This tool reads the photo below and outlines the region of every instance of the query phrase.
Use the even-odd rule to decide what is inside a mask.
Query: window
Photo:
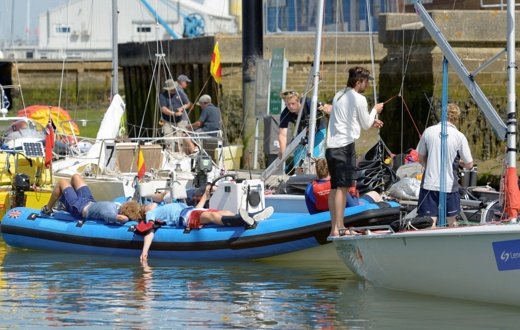
[[[71,27],[68,25],[57,25],[55,28],[56,33],[59,34],[69,34],[71,31]]]
[[[137,26],[137,33],[150,33],[152,30],[150,26]]]

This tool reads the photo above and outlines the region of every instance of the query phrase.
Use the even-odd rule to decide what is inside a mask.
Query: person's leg
[[[334,213],[335,227],[331,230],[337,235],[339,235],[341,231],[345,229],[344,220],[344,214],[346,202],[346,196],[348,192],[348,188],[344,187],[338,187],[335,194],[334,199]]]
[[[83,178],[80,174],[74,174],[71,178],[71,184],[74,189],[74,190],[78,190],[80,188],[84,186],[86,186],[86,184]]]
[[[163,119],[163,124],[162,129],[165,140],[164,144],[167,149],[174,152],[173,148],[174,144],[173,143],[173,139],[172,139],[174,131],[174,128],[172,123],[168,122]]]
[[[446,202],[447,222],[449,227],[455,227],[458,225],[456,217],[460,213],[461,209],[460,198],[460,194],[457,192],[453,192],[451,193],[447,193],[446,198]]]
[[[184,152],[188,155],[193,154],[196,150],[197,152],[197,148],[191,139],[187,138],[182,140],[184,145],[183,148],[184,148]]]
[[[68,187],[72,187],[69,181],[65,179],[60,179],[56,184],[54,187],[49,200],[47,204],[45,205],[43,210],[51,212],[52,208],[54,205],[62,195],[63,194],[63,190]]]
[[[383,200],[383,199],[379,193],[375,191],[368,191],[363,197],[367,196],[370,197],[373,203],[382,202]]]
[[[234,216],[236,215],[232,212],[227,210],[220,210],[216,211],[212,210],[208,210],[208,211],[203,212],[200,217],[200,224],[204,224],[213,223],[220,225],[225,225],[222,221],[222,217],[225,216]]]
[[[438,214],[438,209],[439,193],[435,191],[425,190],[427,189],[420,188],[417,211],[417,215],[421,217],[423,216],[427,216],[431,217],[433,221],[432,228],[435,228],[436,226]]]
[[[270,217],[274,213],[274,209],[271,205],[259,211],[253,212],[247,212],[247,210],[241,208],[239,211],[240,214],[243,218],[245,214],[246,215],[251,218],[255,221],[258,221],[266,219]]]

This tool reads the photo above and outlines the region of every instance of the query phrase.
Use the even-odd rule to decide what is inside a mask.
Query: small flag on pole
[[[221,69],[220,54],[218,44],[218,42],[216,42],[213,50],[211,62],[210,67],[210,72],[213,77],[218,84],[222,83],[221,82]]]
[[[142,152],[141,148],[138,148],[137,167],[137,176],[140,181],[144,176],[146,170],[145,165],[143,152]]]
[[[45,165],[48,169],[50,167],[52,162],[53,156],[53,150],[55,142],[54,128],[55,128],[53,124],[52,119],[49,117],[48,123],[45,129],[46,138],[45,139]]]

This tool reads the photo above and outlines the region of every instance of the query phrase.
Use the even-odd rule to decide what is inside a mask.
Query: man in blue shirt
[[[176,126],[183,129],[187,127],[189,119],[186,111],[189,109],[190,103],[189,99],[182,89],[179,87],[177,82],[172,79],[167,79],[163,87],[165,91],[159,95],[159,100],[161,113],[162,127],[164,137],[172,137]],[[172,142],[165,143],[171,146]]]
[[[196,122],[192,123],[192,127],[196,133],[205,133],[204,136],[208,136],[217,137],[218,133],[221,129],[221,113],[219,108],[212,104],[211,96],[206,94],[202,95],[197,103],[201,107],[202,111],[199,118]],[[195,145],[192,140],[186,140],[186,153],[191,154],[197,151],[197,147]]]

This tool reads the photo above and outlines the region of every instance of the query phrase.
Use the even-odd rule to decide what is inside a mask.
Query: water
[[[266,329],[515,329],[520,319],[520,315],[515,307],[481,304],[394,292],[375,288],[358,280],[341,264],[300,262],[292,264],[277,262],[185,262],[150,260],[148,267],[142,266],[136,259],[48,253],[10,249],[0,240],[0,328],[47,328],[51,327],[122,328],[146,329],[151,328],[221,329],[226,328]]]

